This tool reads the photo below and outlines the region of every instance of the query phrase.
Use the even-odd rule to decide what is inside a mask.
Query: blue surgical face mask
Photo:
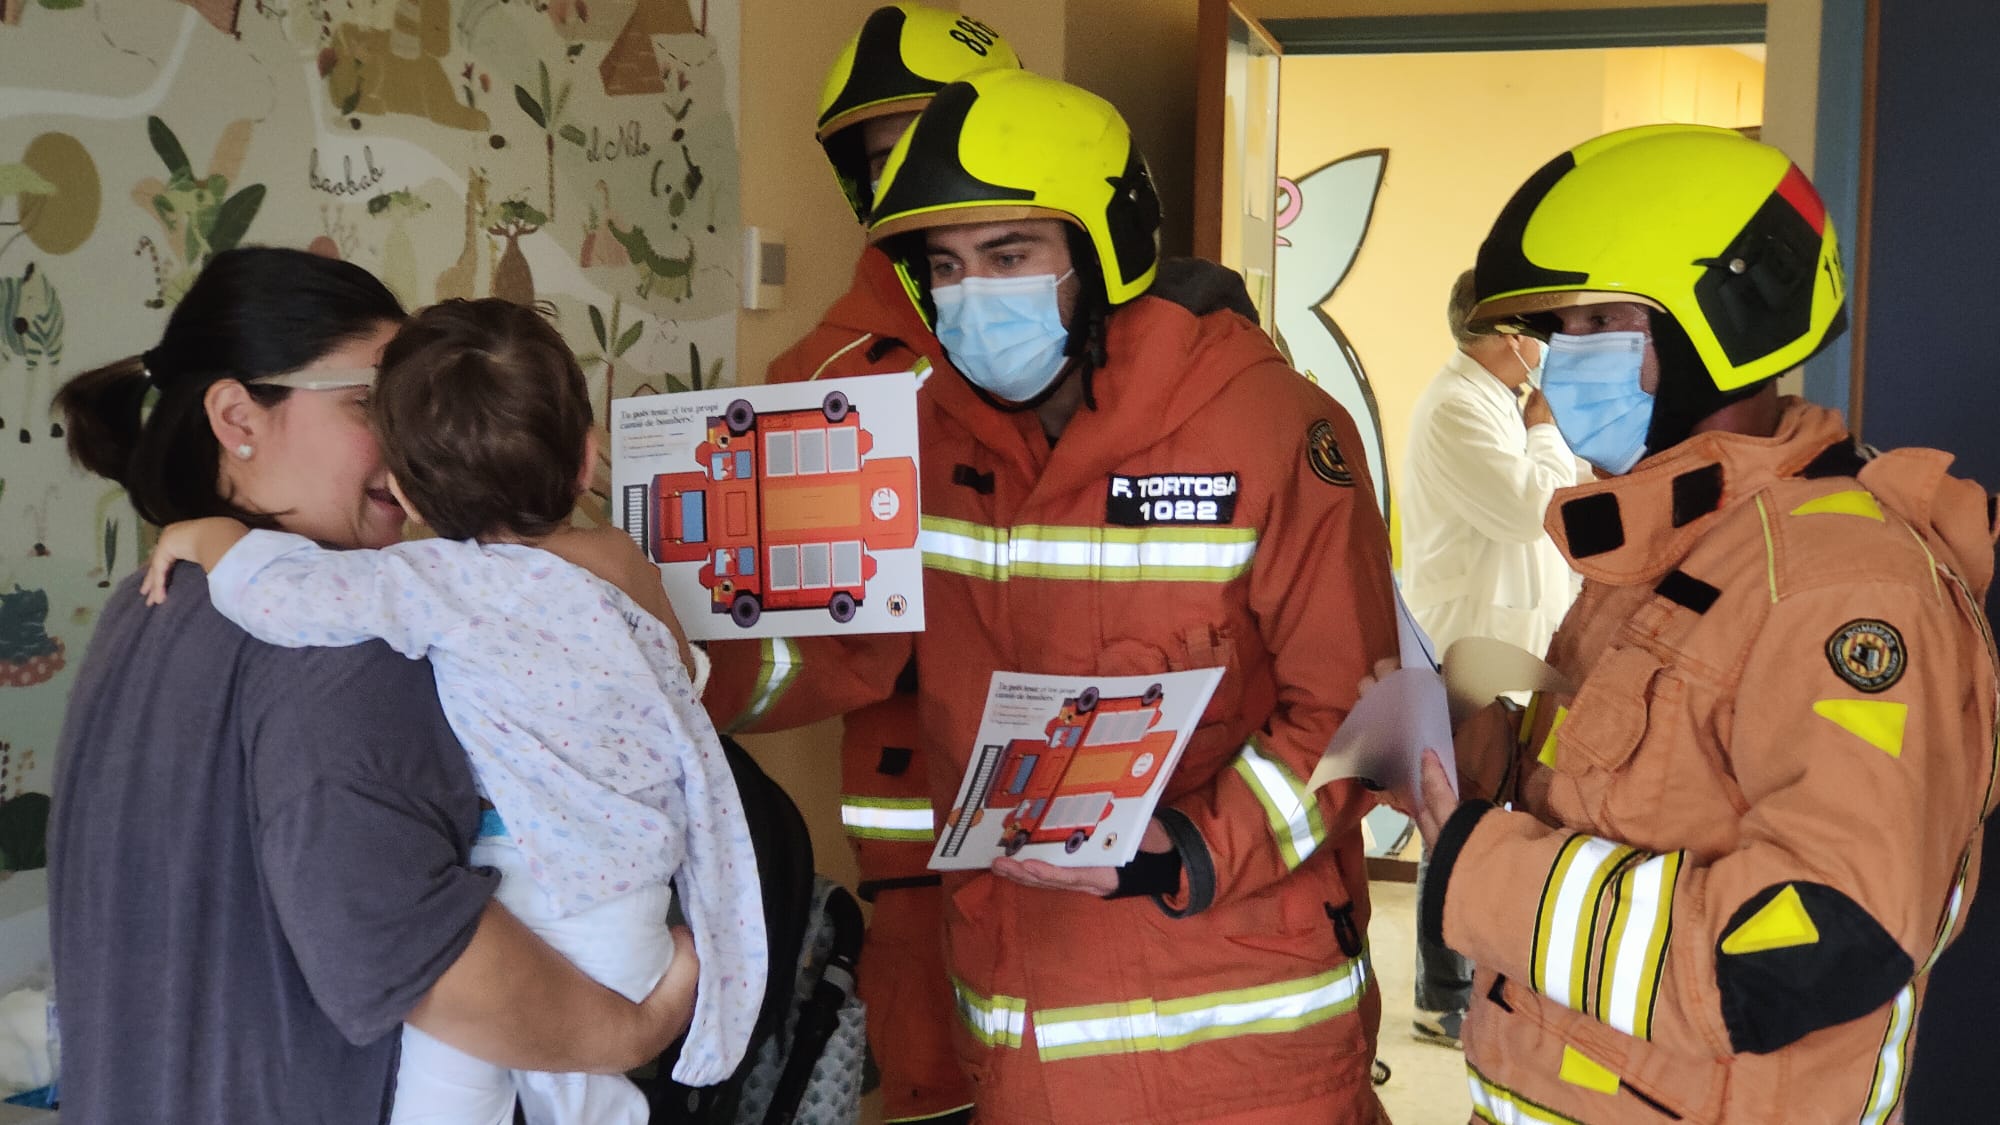
[[[1583,336],[1551,335],[1543,362],[1541,388],[1554,415],[1557,427],[1573,452],[1601,470],[1616,476],[1629,472],[1643,457],[1654,410],[1654,396],[1641,388],[1641,371],[1649,338],[1642,332],[1610,332]]]
[[[1060,315],[1056,289],[1074,270],[1061,276],[1043,275],[1009,278],[967,277],[956,285],[934,288],[931,295],[937,310],[937,336],[955,367],[970,381],[1000,399],[1016,403],[1033,400],[1052,384],[1068,362],[1064,350],[1069,337]]]

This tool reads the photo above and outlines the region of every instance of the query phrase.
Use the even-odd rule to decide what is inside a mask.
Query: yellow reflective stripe
[[[1515,746],[1517,751],[1524,748],[1528,745],[1547,694],[1542,691],[1536,691],[1531,694],[1528,705],[1524,708],[1518,722],[1515,738]]]
[[[1578,1011],[1588,1011],[1585,985],[1591,958],[1600,903],[1607,883],[1636,852],[1631,848],[1598,838],[1580,834],[1570,837],[1559,850],[1546,883],[1538,913],[1531,965],[1531,987],[1552,1001]]]
[[[1615,1095],[1618,1091],[1621,1081],[1619,1076],[1603,1064],[1570,1045],[1565,1043],[1558,1076],[1563,1082],[1604,1094]]]
[[[884,1125],[907,1125],[907,1123],[932,1122],[968,1111],[974,1108],[975,1103],[965,1103],[965,1104],[942,1109],[935,1112],[927,1112],[911,1117],[883,1117]]]
[[[1891,1019],[1878,1054],[1876,1064],[1864,1110],[1859,1120],[1862,1125],[1882,1125],[1889,1120],[1901,1097],[1908,1068],[1908,1061],[1905,1055],[1914,1019],[1914,981],[1899,991],[1893,1001]]]
[[[1150,998],[1036,1012],[1034,1021],[1037,1050],[1044,1062],[1140,1051],[1175,1051],[1199,1043],[1246,1035],[1283,1033],[1302,1029],[1354,1011],[1370,983],[1366,954],[1332,970],[1294,980],[1161,1001]]]
[[[1032,578],[1125,582],[1156,581],[1228,582],[1249,572],[1259,536],[1254,528],[1200,528],[1188,527],[1118,528],[1079,526],[1023,525],[1011,528],[995,528],[963,521],[925,515],[919,537],[925,567],[992,581]]]
[[[796,677],[801,661],[798,647],[792,640],[785,638],[766,638],[761,642],[763,661],[759,676],[745,709],[727,725],[727,732],[739,731],[761,719],[782,695]]]
[[[1473,1111],[1480,1120],[1497,1125],[1582,1125],[1578,1121],[1558,1113],[1494,1083],[1468,1063],[1468,1085]]]
[[[843,356],[874,338],[873,333],[865,333],[858,338],[830,354],[808,377],[808,381],[818,380],[824,372]]]
[[[959,1015],[973,1035],[988,1046],[1018,1048],[1022,1046],[1026,1020],[1026,1001],[1020,998],[998,995],[988,999],[969,988],[954,977],[952,981]]]
[[[1566,707],[1558,704],[1543,744],[1537,755],[1538,762],[1546,767],[1555,768],[1557,757],[1557,733],[1566,719],[1569,712]]]
[[[876,798],[847,795],[842,798],[841,812],[843,827],[849,835],[860,838],[908,841],[929,841],[934,839],[934,820],[930,801],[926,798]]]
[[[1240,752],[1231,765],[1265,810],[1269,827],[1288,870],[1296,869],[1324,843],[1327,833],[1316,799],[1297,776],[1278,759],[1262,754],[1254,737]]]
[[[1928,973],[1948,946],[1952,937],[1962,909],[1971,854],[1969,849],[1962,854],[1957,875],[1932,950],[1920,970],[1920,975]]]
[[[1685,852],[1676,852],[1649,858],[1627,869],[1620,877],[1614,895],[1613,920],[1609,929],[1601,969],[1597,1018],[1622,1032],[1643,1039],[1649,1039],[1671,929],[1673,897]]]
[[[1767,577],[1771,603],[1776,604],[1779,598],[1775,564],[1775,550],[1767,508],[1761,495],[1754,498],[1759,515],[1767,557]]]
[[[1843,514],[1865,518],[1878,522],[1885,522],[1885,517],[1876,499],[1866,490],[1856,489],[1830,493],[1807,501],[1790,511],[1789,515],[1798,516],[1817,514]]]

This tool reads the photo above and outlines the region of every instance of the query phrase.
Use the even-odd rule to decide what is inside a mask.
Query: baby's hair
[[[438,535],[454,539],[542,536],[567,523],[578,493],[578,481],[593,420],[588,389],[573,353],[545,315],[532,308],[499,299],[447,300],[414,315],[385,349],[372,408],[386,462],[407,500]]]

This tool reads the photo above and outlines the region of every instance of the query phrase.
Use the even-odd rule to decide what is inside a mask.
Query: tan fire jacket
[[[1476,1120],[1541,1123],[1897,1122],[1926,975],[1970,903],[1983,819],[1994,803],[1996,679],[1991,639],[1979,607],[1993,573],[1994,521],[1984,492],[1945,473],[1952,458],[1934,450],[1899,450],[1862,463],[1835,412],[1788,399],[1775,437],[1702,433],[1619,478],[1558,492],[1547,526],[1588,582],[1552,646],[1551,661],[1579,686],[1571,698],[1537,698],[1513,738],[1495,706],[1461,730],[1459,751],[1466,790],[1513,803],[1511,810],[1473,800],[1446,824],[1433,859],[1426,927],[1480,966],[1465,1036]]]

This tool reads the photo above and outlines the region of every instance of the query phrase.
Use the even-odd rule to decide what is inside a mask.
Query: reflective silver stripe
[[[1026,1003],[1023,999],[1001,995],[989,999],[972,990],[953,977],[952,983],[960,1016],[974,1036],[989,1046],[1018,1048],[1022,1046],[1026,1022]]]
[[[1581,1125],[1576,1121],[1540,1105],[1490,1081],[1468,1064],[1468,1087],[1474,1114],[1482,1120],[1497,1125]]]
[[[1554,1002],[1581,1012],[1585,1004],[1584,980],[1591,957],[1597,911],[1603,888],[1616,867],[1632,854],[1631,849],[1600,838],[1580,836],[1581,842],[1564,848],[1552,874],[1552,895],[1545,893],[1542,919],[1538,920],[1539,956],[1535,965],[1534,987]]]
[[[789,638],[768,638],[762,641],[763,666],[749,704],[727,727],[732,732],[750,726],[762,718],[783,694],[797,674],[800,658],[798,646]]]
[[[1676,852],[1650,858],[1627,869],[1616,884],[1617,905],[1608,934],[1600,974],[1610,974],[1598,1017],[1628,1035],[1649,1040],[1671,926],[1673,896],[1684,853]]]
[[[1317,801],[1302,782],[1280,761],[1261,753],[1254,739],[1243,747],[1232,766],[1249,787],[1265,810],[1268,823],[1288,869],[1295,869],[1316,851],[1327,835]]]
[[[934,838],[934,821],[930,801],[925,798],[873,798],[845,797],[841,807],[842,822],[848,833],[857,837],[898,840],[930,840]]]
[[[1071,1008],[1039,1010],[1035,1015],[1035,1039],[1040,1057],[1047,1061],[1142,1051],[1172,1051],[1223,1038],[1294,1031],[1352,1012],[1369,985],[1370,973],[1365,955],[1326,972],[1290,981],[1160,1001],[1149,998]]]
[[[1891,1020],[1880,1048],[1866,1106],[1860,1118],[1861,1125],[1881,1125],[1888,1121],[1900,1098],[1907,1072],[1905,1053],[1914,1016],[1914,981],[1899,991],[1894,999]]]
[[[1015,577],[1104,581],[1228,581],[1247,572],[1257,549],[1257,532],[1247,528],[1194,528],[1174,526],[1142,529],[1024,525],[1011,528],[998,528],[926,515],[918,539],[927,567],[994,581],[1007,581]]]

